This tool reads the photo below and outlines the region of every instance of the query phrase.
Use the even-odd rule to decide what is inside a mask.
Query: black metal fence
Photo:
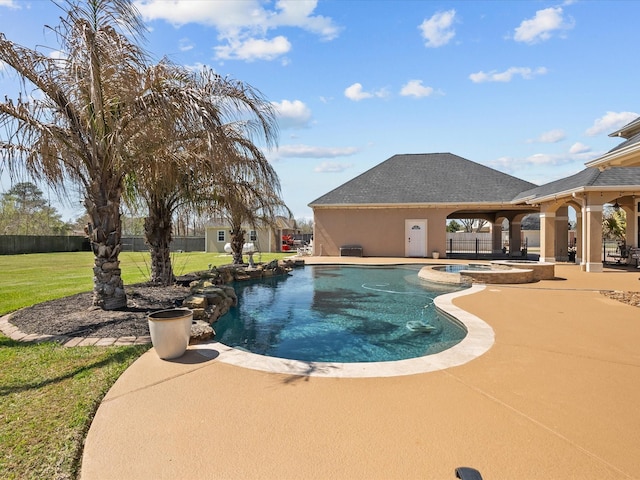
[[[449,238],[447,242],[447,256],[455,255],[462,256],[475,256],[476,258],[485,257],[493,257],[505,255],[510,256],[527,256],[528,244],[526,238],[518,247],[516,251],[511,252],[507,246],[494,251],[492,239],[488,238],[460,239]]]
[[[629,247],[623,242],[615,240],[603,239],[602,243],[603,247],[602,259],[603,263],[618,264],[638,265],[640,258],[640,249]]]

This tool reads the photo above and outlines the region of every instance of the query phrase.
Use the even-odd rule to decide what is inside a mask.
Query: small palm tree
[[[291,218],[292,214],[280,196],[280,185],[277,175],[271,166],[260,153],[256,152],[257,158],[254,168],[239,168],[243,163],[230,163],[235,169],[235,181],[224,186],[218,191],[217,206],[230,225],[231,245],[234,264],[243,264],[243,249],[245,241],[244,228],[247,224],[253,228],[275,226],[277,215],[284,215]]]

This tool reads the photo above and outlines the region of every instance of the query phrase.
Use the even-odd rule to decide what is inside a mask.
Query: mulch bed
[[[21,309],[11,315],[9,322],[25,333],[32,334],[62,335],[76,337],[110,337],[143,336],[149,335],[147,316],[150,312],[178,306],[189,294],[189,288],[184,286],[159,287],[146,284],[126,286],[128,302],[126,309],[108,311],[92,306],[93,292],[87,292],[45,302]]]

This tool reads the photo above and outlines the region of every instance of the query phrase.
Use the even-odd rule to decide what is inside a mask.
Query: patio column
[[[568,223],[569,219],[568,214],[568,206],[559,208],[556,212],[555,223],[556,236],[555,234],[555,255],[556,261],[560,261],[564,262],[568,261]]]
[[[576,243],[576,263],[581,265],[583,254],[583,241],[584,235],[583,228],[582,213],[582,209],[578,210],[576,208],[576,234],[578,237]]]
[[[626,215],[626,230],[625,241],[627,246],[632,247],[637,247],[637,234],[635,226],[637,216],[636,205],[632,205],[631,207],[622,207]]]
[[[546,262],[555,263],[556,260],[555,241],[556,234],[555,233],[556,227],[555,212],[548,212],[541,211],[540,216],[540,262]]]
[[[492,246],[492,250],[493,254],[502,254],[502,222],[492,222],[491,227]]]
[[[509,256],[512,257],[516,256],[520,256],[521,252],[521,222],[512,220],[510,221],[509,236]]]
[[[597,204],[595,205],[588,205],[584,208],[585,214],[584,218],[585,242],[585,249],[584,253],[585,261],[585,270],[588,272],[603,272],[602,245],[602,235],[603,205]]]

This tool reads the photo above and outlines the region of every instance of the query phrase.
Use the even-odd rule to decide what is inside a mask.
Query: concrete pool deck
[[[483,355],[462,365],[428,373],[378,378],[331,378],[266,372],[224,363],[213,346],[191,347],[186,355],[174,362],[161,361],[150,349],[123,374],[103,400],[87,436],[80,479],[454,479],[457,466],[471,466],[480,470],[485,479],[605,479],[640,478],[640,309],[606,298],[599,290],[640,291],[640,270],[605,268],[604,273],[584,273],[577,265],[557,264],[556,279],[521,285],[489,285],[478,293],[454,298],[453,304],[489,323],[495,334],[495,344]],[[306,263],[432,263],[436,261],[403,259],[305,257]]]

